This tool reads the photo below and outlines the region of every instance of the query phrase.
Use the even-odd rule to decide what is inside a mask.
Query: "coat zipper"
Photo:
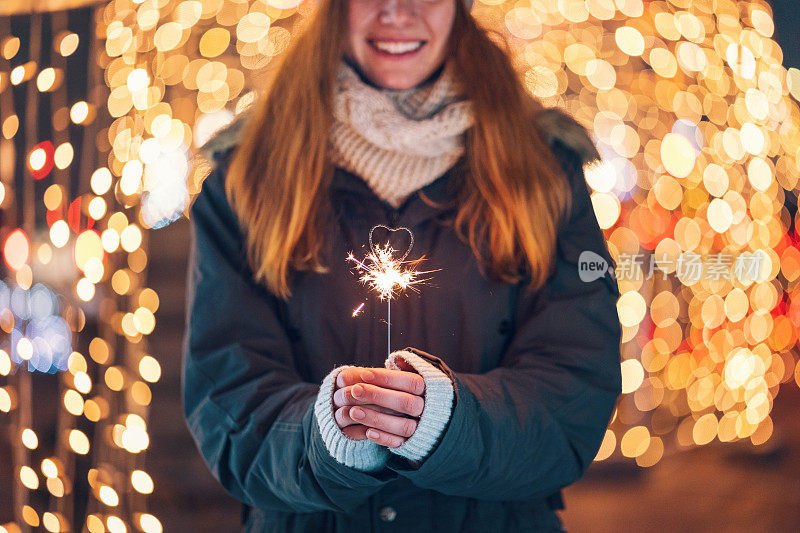
[[[388,216],[389,220],[389,225],[394,228],[397,224],[400,218],[399,210],[393,209],[389,212]]]

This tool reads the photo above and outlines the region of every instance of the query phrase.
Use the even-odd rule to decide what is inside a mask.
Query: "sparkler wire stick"
[[[377,225],[370,230],[369,237],[370,252],[363,261],[357,260],[351,252],[346,259],[355,263],[356,269],[362,273],[360,281],[368,285],[377,292],[381,300],[387,299],[387,348],[389,355],[391,351],[391,299],[398,293],[408,288],[416,290],[414,285],[427,280],[419,279],[419,275],[429,273],[416,271],[413,267],[420,262],[422,258],[412,261],[405,261],[414,244],[414,235],[407,227],[392,228],[382,225]],[[376,246],[373,240],[373,232],[380,227],[390,232],[404,231],[410,235],[410,246],[398,260],[394,256],[395,251],[388,243],[382,246]],[[354,316],[358,313],[354,312]]]
[[[372,227],[369,234],[369,242],[371,250],[375,253],[375,247],[373,239],[373,234],[376,228],[384,228],[390,232],[399,231],[405,231],[409,234],[410,240],[409,246],[405,253],[399,260],[402,263],[408,255],[413,247],[414,243],[414,237],[410,229],[404,227],[396,228],[392,228],[382,225],[377,225]],[[387,298],[387,356],[391,354],[391,293]]]
[[[387,358],[391,353],[391,297],[387,301]]]

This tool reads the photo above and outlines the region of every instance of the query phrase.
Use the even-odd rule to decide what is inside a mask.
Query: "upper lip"
[[[422,39],[403,37],[371,37],[366,40],[370,41],[391,42],[424,42],[427,40]]]

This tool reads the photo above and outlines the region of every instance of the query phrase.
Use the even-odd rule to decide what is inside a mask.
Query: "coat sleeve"
[[[301,512],[328,510],[345,512],[356,508],[397,474],[385,468],[372,472],[358,470],[337,461],[327,449],[314,409],[322,389],[321,385],[303,381],[296,370],[291,341],[282,324],[278,299],[254,281],[244,258],[240,228],[225,196],[223,176],[225,165],[220,164],[206,179],[191,209],[192,240],[187,299],[187,329],[184,338],[183,384],[184,410],[190,431],[207,465],[226,490],[238,500],[257,508]]]
[[[580,165],[562,151],[561,158],[573,187],[573,204],[568,221],[559,231],[555,265],[545,286],[532,294],[521,293],[517,307],[516,329],[500,366],[483,374],[452,372],[443,361],[443,369],[452,375],[457,390],[451,418],[436,448],[419,466],[392,457],[387,465],[420,487],[454,495],[489,500],[525,500],[549,496],[580,478],[597,453],[621,389],[620,352],[621,330],[615,303],[620,294],[615,278],[607,271],[603,277],[584,282],[579,275],[578,258],[582,250],[590,250],[601,256],[613,270],[614,265],[592,207],[589,191]]]

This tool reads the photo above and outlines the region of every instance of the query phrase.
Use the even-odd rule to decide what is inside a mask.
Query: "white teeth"
[[[394,54],[399,54],[409,52],[420,48],[424,43],[424,41],[398,42],[388,41],[372,41],[373,45],[377,48],[383,51]]]

